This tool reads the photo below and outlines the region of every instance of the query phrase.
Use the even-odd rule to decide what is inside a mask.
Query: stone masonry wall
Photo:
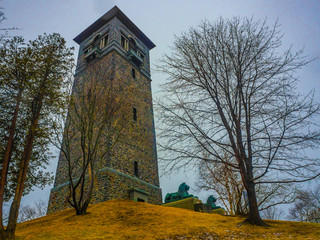
[[[126,108],[124,114],[128,114],[128,120],[122,132],[122,134],[112,151],[111,155],[102,160],[102,168],[95,187],[92,203],[96,203],[112,199],[129,199],[129,190],[133,188],[137,188],[144,191],[149,194],[149,203],[161,204],[161,190],[159,187],[159,180],[153,117],[153,113],[151,89],[151,80],[148,78],[135,66],[116,50],[112,50],[102,58],[96,61],[105,65],[106,68],[110,68],[112,73],[106,75],[105,84],[109,84],[111,80],[120,87],[119,95],[128,99],[130,104]],[[68,187],[67,167],[61,155],[59,160],[54,188],[51,192],[48,209],[49,213],[66,208],[68,205],[66,202]],[[138,162],[138,176],[135,176],[134,169],[134,162]],[[137,120],[133,120],[133,108],[137,109]],[[136,76],[133,78],[131,69],[135,69]],[[93,62],[91,66],[96,63]]]
[[[112,57],[115,71],[115,79],[119,84],[123,84],[126,90],[126,86],[130,86],[130,92],[123,92],[123,94],[130,99],[132,104],[127,113],[131,115],[128,119],[128,123],[124,130],[124,134],[125,138],[121,139],[118,144],[114,148],[110,167],[117,170],[128,174],[134,176],[134,161],[138,162],[139,170],[139,178],[154,185],[159,186],[158,168],[156,152],[156,145],[154,131],[153,113],[151,89],[151,80],[140,73],[138,69],[116,52],[114,52]],[[133,114],[133,107],[136,108],[137,114],[137,120],[135,121],[132,116]],[[131,75],[132,68],[134,68],[136,73],[135,80]]]
[[[91,202],[93,204],[114,199],[125,200],[129,200],[129,191],[132,189],[138,189],[143,191],[148,194],[148,202],[152,204],[160,205],[162,201],[161,190],[160,188],[143,181],[139,180],[138,178],[127,175],[109,168],[105,168],[100,171],[96,182]],[[48,214],[68,208],[71,206],[67,203],[66,197],[68,192],[68,185],[65,184],[59,187],[51,189],[51,192],[48,209]]]

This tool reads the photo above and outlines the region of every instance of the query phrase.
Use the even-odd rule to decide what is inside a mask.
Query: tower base
[[[124,200],[129,200],[131,199],[137,201],[140,199],[152,204],[160,205],[162,202],[161,188],[131,176],[107,167],[100,170],[94,187],[93,195],[91,200],[91,204],[94,204],[109,200],[115,199]],[[71,207],[67,201],[68,193],[68,182],[67,182],[52,189],[51,192],[48,207],[47,214],[49,214]]]

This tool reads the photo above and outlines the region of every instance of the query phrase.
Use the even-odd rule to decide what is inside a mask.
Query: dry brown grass
[[[128,240],[133,239],[240,239],[292,239],[296,240],[301,239],[320,239],[320,224],[303,223],[284,221],[267,221],[270,227],[261,227],[246,225],[238,226],[243,220],[243,218],[223,216],[215,214],[211,214],[199,213],[183,209],[164,207],[130,201],[117,201],[113,200],[91,206],[86,216],[76,216],[74,210],[66,210],[40,218],[29,221],[18,225],[17,234],[18,239],[41,239],[46,240],[73,239],[124,239]]]

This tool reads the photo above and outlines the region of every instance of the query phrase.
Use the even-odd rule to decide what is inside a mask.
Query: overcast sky
[[[40,34],[56,32],[61,34],[66,40],[68,45],[76,48],[75,54],[77,57],[78,47],[72,39],[105,13],[116,5],[157,45],[151,52],[151,66],[154,70],[158,59],[166,53],[170,52],[170,46],[174,39],[174,34],[178,35],[192,26],[196,26],[200,21],[206,19],[214,21],[220,17],[229,18],[234,16],[249,17],[256,19],[267,19],[268,24],[272,25],[277,19],[281,25],[281,29],[285,35],[283,39],[283,44],[288,47],[292,45],[294,49],[304,48],[306,54],[311,58],[320,58],[320,0],[243,0],[210,0],[172,0],[168,1],[142,0],[126,0],[120,1],[108,0],[0,0],[0,6],[4,7],[4,11],[7,18],[3,26],[14,27],[21,29],[15,33],[22,36],[27,40],[34,39]],[[196,174],[190,171],[169,176],[161,176],[160,181],[164,197],[166,193],[177,191],[178,185],[184,181],[191,186],[190,194],[198,195],[204,202],[211,193],[195,193],[194,183],[197,179]],[[298,73],[300,80],[299,91],[305,92],[315,89],[318,101],[320,94],[320,60],[317,59]],[[23,199],[24,203],[28,204],[37,199],[48,200],[51,186],[42,191],[36,190],[28,196]],[[165,82],[165,76],[152,71],[152,79],[153,97],[156,98],[159,93],[159,85]],[[57,159],[51,163],[50,169],[55,172]]]

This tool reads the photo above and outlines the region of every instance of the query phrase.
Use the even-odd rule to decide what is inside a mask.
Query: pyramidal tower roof
[[[114,17],[117,17],[122,23],[126,25],[126,27],[130,30],[150,49],[154,48],[155,44],[135,25],[117,6],[114,6],[114,7],[97,20],[73,39],[76,43],[80,44],[82,42],[87,38],[94,32],[96,31],[108,22]]]

